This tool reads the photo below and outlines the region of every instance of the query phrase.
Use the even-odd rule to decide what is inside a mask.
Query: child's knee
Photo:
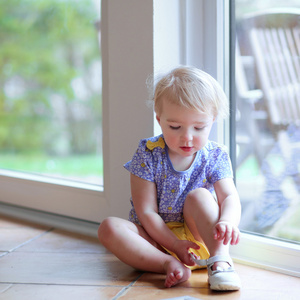
[[[207,189],[203,188],[199,188],[192,191],[187,195],[184,206],[184,210],[185,212],[189,211],[193,211],[196,208],[201,208],[210,207],[211,205],[215,206],[216,203],[214,198],[212,194]]]
[[[203,188],[199,188],[190,192],[187,196],[186,200],[189,201],[193,202],[194,201],[202,201],[211,200],[213,198],[212,195],[207,189]]]
[[[107,241],[111,238],[115,227],[115,218],[113,217],[108,217],[102,221],[98,229],[98,237],[100,242],[105,245]]]

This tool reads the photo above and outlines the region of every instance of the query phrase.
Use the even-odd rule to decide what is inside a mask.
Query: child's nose
[[[192,139],[192,133],[188,130],[184,131],[184,132],[182,136],[182,140],[185,141],[191,141]]]

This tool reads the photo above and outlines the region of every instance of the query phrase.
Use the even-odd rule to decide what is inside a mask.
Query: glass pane
[[[252,232],[295,242],[300,242],[300,104],[300,2],[296,0],[245,0],[236,0],[236,76],[236,141],[237,145],[236,170],[236,181],[238,190],[240,194],[243,208],[241,229]]]
[[[10,170],[78,181],[95,184],[102,184],[102,111],[101,98],[102,84],[100,42],[100,0],[11,0],[0,2],[0,34],[1,38],[0,49],[1,75],[0,104],[0,167],[3,171]]]

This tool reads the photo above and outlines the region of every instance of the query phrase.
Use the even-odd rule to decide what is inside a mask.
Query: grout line
[[[135,284],[133,283],[136,283],[144,273],[141,273],[138,277],[127,286],[122,289],[121,290],[116,296],[112,298],[112,300],[116,300],[123,295],[124,295],[127,290]]]
[[[8,254],[10,252],[6,251],[2,251],[0,255],[0,258]]]
[[[10,250],[8,250],[8,252],[4,255],[6,255],[13,252],[18,249],[27,244],[28,244],[33,241],[43,236],[44,235],[48,234],[48,233],[53,231],[56,228],[50,228],[50,229],[45,231],[38,235],[20,244],[14,248]]]
[[[0,291],[0,294],[3,294],[13,286],[13,284],[9,283],[9,286],[6,288]]]

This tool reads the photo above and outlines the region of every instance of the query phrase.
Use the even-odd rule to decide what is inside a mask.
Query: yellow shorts
[[[170,223],[166,223],[166,224],[177,237],[178,239],[183,240],[187,240],[195,243],[200,246],[199,250],[194,249],[190,249],[190,252],[192,252],[197,256],[198,256],[202,259],[208,259],[210,256],[209,252],[206,246],[202,243],[196,240],[187,226],[185,222],[184,223],[176,222],[168,222]],[[204,268],[206,268],[206,266],[201,266],[195,265],[197,266],[186,266],[192,270]],[[178,259],[177,255],[171,251],[163,247],[167,252],[173,256]]]

